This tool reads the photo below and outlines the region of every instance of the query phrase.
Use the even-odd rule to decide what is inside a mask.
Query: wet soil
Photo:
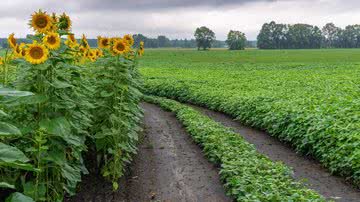
[[[250,143],[254,144],[259,152],[265,155],[274,161],[280,161],[293,169],[294,173],[293,177],[298,180],[305,180],[305,185],[321,194],[326,198],[341,202],[360,202],[360,190],[355,188],[342,177],[334,176],[317,161],[309,157],[304,156],[295,152],[290,146],[283,143],[277,139],[262,131],[247,127],[234,120],[230,117],[219,112],[215,112],[205,108],[192,105],[190,106],[202,112],[211,118],[227,127],[231,128],[245,138]]]
[[[144,103],[142,106],[144,110],[144,136],[137,155],[132,163],[126,176],[121,181],[119,191],[113,193],[110,184],[105,182],[102,178],[92,174],[85,177],[80,187],[80,191],[75,197],[68,200],[73,202],[77,201],[98,202],[123,201],[140,202],[144,201],[185,202],[223,202],[232,201],[226,194],[218,175],[219,169],[215,166],[206,160],[199,146],[195,144],[177,119],[173,113],[164,111],[155,105]]]

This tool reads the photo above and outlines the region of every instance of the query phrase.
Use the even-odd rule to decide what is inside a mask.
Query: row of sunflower
[[[72,21],[67,14],[49,14],[40,10],[32,15],[29,24],[35,33],[26,39],[31,43],[21,43],[15,38],[15,34],[10,34],[8,38],[9,48],[4,57],[0,57],[0,65],[2,74],[0,90],[0,150],[2,154],[0,158],[0,198],[9,201],[62,201],[65,196],[75,195],[81,181],[82,176],[89,173],[86,159],[97,161],[96,165],[101,165],[98,172],[112,183],[114,190],[119,189],[118,179],[123,176],[125,165],[131,161],[132,155],[136,153],[138,134],[141,130],[139,126],[142,114],[139,106],[141,81],[137,68],[137,59],[144,54],[144,42],[139,43],[139,49],[134,49],[134,38],[129,34],[122,37],[98,37],[98,48],[91,47],[85,35],[78,40],[71,31]]]

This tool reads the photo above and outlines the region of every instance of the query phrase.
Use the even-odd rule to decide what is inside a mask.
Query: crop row
[[[205,153],[210,161],[221,166],[220,171],[221,178],[224,182],[229,195],[233,197],[238,201],[325,201],[320,195],[313,191],[306,188],[301,184],[294,181],[291,177],[292,171],[281,163],[272,161],[266,157],[258,153],[253,145],[248,143],[238,134],[216,122],[190,107],[168,99],[150,96],[146,96],[145,101],[159,105],[166,110],[174,112],[179,120],[182,122],[186,129],[196,142],[202,146]]]
[[[352,179],[354,183],[360,185],[360,149],[359,145],[360,135],[360,113],[359,68],[351,64],[344,67],[328,67],[324,66],[314,67],[282,67],[274,66],[264,67],[251,65],[227,68],[219,64],[218,68],[197,67],[187,68],[145,68],[141,70],[145,78],[145,92],[149,94],[176,99],[185,102],[189,102],[223,112],[248,125],[265,130],[281,140],[291,143],[297,151],[307,155],[311,155],[317,159],[332,172]]]

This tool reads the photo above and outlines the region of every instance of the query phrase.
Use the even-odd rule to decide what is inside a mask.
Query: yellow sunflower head
[[[64,30],[69,31],[71,28],[72,23],[70,17],[64,13],[61,15],[60,16],[58,20],[59,22],[58,28],[59,27],[60,30]]]
[[[16,34],[13,33],[11,34],[10,34],[8,38],[8,42],[9,46],[13,49],[17,46],[17,41],[14,36]]]
[[[86,37],[84,33],[82,36],[81,43],[81,45],[85,47],[85,48],[89,48],[90,47]]]
[[[67,41],[66,39],[65,44],[71,48],[75,48],[78,44],[77,43],[77,39],[76,41],[75,36],[74,34],[70,34],[68,35],[67,36]]]
[[[104,55],[102,50],[100,49],[95,49],[96,58],[97,57],[103,57]]]
[[[4,64],[4,60],[3,57],[0,57],[0,65],[3,65]]]
[[[92,62],[95,62],[96,61],[98,57],[97,56],[97,50],[95,49],[91,49],[89,50],[88,51],[86,57],[88,59]]]
[[[101,48],[106,49],[104,48],[109,48],[110,44],[110,42],[109,38],[98,36],[98,47]]]
[[[27,61],[32,64],[40,64],[45,62],[48,58],[49,52],[47,48],[43,45],[38,43],[36,41],[32,44],[28,45],[28,48],[26,49],[26,53],[25,57],[26,61]]]
[[[57,18],[56,13],[52,13],[51,17],[52,21],[52,25],[50,29],[52,32],[57,32],[58,30],[58,25],[57,27],[58,20],[58,16]]]
[[[86,56],[89,50],[89,49],[83,46],[80,46],[79,51],[82,56]]]
[[[127,42],[129,46],[132,46],[134,44],[134,40],[132,36],[129,34],[126,35],[122,38]]]
[[[48,33],[43,39],[43,43],[47,46],[46,47],[52,50],[55,50],[59,48],[61,43],[61,39],[58,33],[50,32],[52,33]]]
[[[45,33],[51,30],[53,24],[52,19],[46,12],[42,12],[40,9],[39,11],[32,14],[30,22],[30,26],[38,33]]]
[[[144,47],[140,46],[139,51],[138,49],[138,54],[139,56],[143,56],[144,54]]]
[[[116,41],[115,41],[112,47],[112,52],[117,55],[121,55],[126,53],[129,52],[130,49],[128,43],[124,40],[118,40]]]

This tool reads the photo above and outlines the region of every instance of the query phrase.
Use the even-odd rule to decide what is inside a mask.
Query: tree
[[[160,35],[160,37],[159,35],[157,39],[158,41],[158,46],[161,47],[169,47],[171,46],[170,41],[166,36]]]
[[[229,47],[230,50],[243,50],[245,47],[247,39],[246,38],[245,34],[239,31],[236,31],[230,30],[227,37],[226,43]]]
[[[322,46],[326,48],[330,48],[339,47],[340,45],[340,40],[339,42],[341,32],[341,28],[337,27],[336,27],[334,23],[327,23],[322,29],[323,41]]]
[[[208,28],[204,26],[201,27],[196,29],[194,36],[195,36],[196,41],[198,49],[199,51],[201,47],[204,51],[205,50],[209,48],[211,48],[213,41],[214,43],[215,37],[215,33],[211,30]]]

